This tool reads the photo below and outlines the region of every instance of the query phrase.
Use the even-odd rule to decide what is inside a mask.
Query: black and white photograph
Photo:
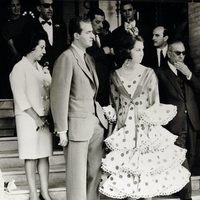
[[[200,1],[196,0],[0,0],[0,7],[0,194],[0,200],[200,200]]]

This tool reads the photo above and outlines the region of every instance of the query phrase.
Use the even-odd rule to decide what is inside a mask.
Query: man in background
[[[114,65],[112,61],[111,49],[108,44],[105,44],[104,35],[102,34],[103,30],[103,23],[105,20],[105,16],[104,11],[99,8],[95,8],[97,9],[93,9],[88,12],[87,16],[91,21],[94,35],[94,39],[93,43],[91,47],[87,48],[87,53],[91,55],[94,58],[96,71],[99,81],[99,89],[97,95],[97,100],[100,104],[101,106],[105,106],[109,105],[109,101],[110,85],[109,81],[110,73]]]
[[[53,18],[54,11],[53,6],[53,0],[38,0],[37,11],[39,12],[39,16],[37,20],[36,27],[36,28],[44,30],[47,33],[48,37],[48,41],[46,45],[46,55],[42,58],[41,63],[44,67],[44,65],[48,65],[51,73],[52,73],[53,65],[58,56],[67,48],[67,36],[66,27],[64,23],[56,23]]]
[[[138,35],[139,33],[138,27],[137,26],[135,17],[136,13],[136,10],[134,6],[132,1],[130,0],[123,0],[125,1],[121,1],[120,7],[120,11],[122,20],[122,25],[118,27],[114,30],[113,31],[111,36],[112,44],[113,48],[118,43],[118,39],[121,38],[128,33],[132,35]]]
[[[168,48],[169,32],[164,26],[158,26],[154,28],[152,36],[152,42],[153,46],[149,47],[146,47],[145,49],[143,61],[142,63],[146,66],[151,68],[156,69],[159,67],[164,67],[166,64],[166,57]]]
[[[196,77],[195,73],[191,71],[191,66],[187,66],[185,62],[185,52],[186,54],[185,46],[182,41],[178,40],[174,40],[169,43],[167,54],[168,60],[165,67],[160,67],[157,71],[157,75],[159,83],[160,102],[167,104],[172,104],[177,106],[177,114],[172,121],[171,121],[165,126],[169,131],[178,136],[175,144],[181,147],[187,149],[186,161],[182,164],[191,171],[194,161],[196,146],[197,135],[200,130],[200,115],[196,99],[196,95],[200,93],[200,80]],[[191,200],[191,183],[190,181],[178,194],[181,200]]]

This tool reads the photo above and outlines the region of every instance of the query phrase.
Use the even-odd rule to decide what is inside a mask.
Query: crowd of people
[[[157,25],[152,32],[152,48],[145,46],[145,42],[142,36],[142,29],[135,18],[136,10],[132,1],[121,1],[120,10],[123,24],[111,32],[103,10],[99,8],[92,9],[84,16],[76,16],[70,20],[68,28],[71,44],[67,44],[67,36],[65,24],[53,22],[53,0],[39,0],[37,5],[38,17],[31,14],[22,15],[20,0],[10,0],[9,9],[12,13],[12,18],[6,23],[1,32],[7,46],[7,67],[5,79],[9,79],[8,84],[11,89],[14,101],[19,153],[19,158],[24,160],[25,169],[30,193],[30,200],[52,200],[48,190],[49,160],[54,148],[52,144],[54,139],[58,137],[58,145],[63,148],[66,165],[66,176],[67,200],[99,200],[101,193],[111,198],[128,200],[141,199],[149,200],[157,196],[176,195],[182,200],[191,200],[191,170],[195,159],[196,143],[200,127],[200,115],[196,97],[200,92],[200,80],[195,74],[191,65],[185,57],[188,52],[184,43],[181,39],[173,37],[164,25]],[[36,181],[36,169],[38,170],[41,184],[40,195],[37,194]]]

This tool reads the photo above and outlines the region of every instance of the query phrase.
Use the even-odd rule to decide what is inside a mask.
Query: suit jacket
[[[107,128],[108,123],[104,116],[103,110],[99,104],[96,100],[96,97],[99,84],[94,65],[92,58],[90,56],[88,59],[92,73],[90,73],[85,63],[73,47],[71,47],[63,52],[56,61],[54,67],[52,79],[51,92],[51,106],[54,123],[55,131],[68,131],[68,136],[70,140],[79,141],[85,141],[91,138],[94,131],[95,122],[94,119],[94,114],[98,117],[102,125]]]
[[[111,71],[114,67],[114,63],[111,56],[105,54],[103,48],[99,48],[95,42],[94,42],[92,47],[87,48],[87,53],[93,57],[95,62],[95,67],[97,74],[99,82],[99,87],[97,95],[97,100],[100,104],[101,106],[105,106],[109,105],[110,84],[110,75]]]
[[[196,97],[196,93],[200,93],[200,81],[193,73],[190,80],[187,80],[185,76],[183,76],[183,83],[185,91],[185,97],[178,82],[178,78],[171,70],[168,65],[164,68],[160,68],[156,71],[159,82],[159,87],[160,101],[161,103],[172,104],[177,106],[177,114],[173,120],[169,122],[169,124],[165,127],[170,131],[175,134],[180,135],[182,131],[186,131],[188,120],[190,121],[192,126],[196,131],[200,130],[200,114],[198,108]]]
[[[46,47],[46,53],[43,57],[40,62],[43,66],[45,62],[49,62],[49,64],[50,72],[52,73],[53,66],[55,61],[58,57],[67,47],[67,34],[65,25],[61,23],[58,24],[58,23],[53,22],[52,27],[53,25],[53,42],[52,46],[47,40]],[[42,26],[38,19],[34,21],[34,27],[36,30],[40,30],[45,31]]]
[[[155,47],[146,47],[144,50],[144,56],[142,62],[142,64],[155,70],[158,68],[159,68],[158,61],[157,51]],[[165,67],[167,63],[167,59],[166,57],[168,56],[166,56],[164,61],[164,65],[160,66],[161,67]]]
[[[40,116],[48,116],[49,112],[50,103],[49,94],[49,89],[51,82],[51,77],[49,72],[43,70],[42,66],[40,66],[38,62],[37,65],[39,70],[36,70],[36,69],[29,61],[26,57],[23,57],[13,68],[10,74],[10,82],[13,94],[15,106],[15,115],[23,115],[25,110],[32,107],[37,113]]]
[[[109,37],[110,37],[111,43],[110,41],[110,46],[115,48],[118,43],[119,39],[124,37],[124,35],[127,35],[127,32],[124,27],[124,26],[123,22],[122,25],[113,30]],[[143,38],[146,32],[146,30],[142,23],[140,21],[136,21],[136,26],[139,30],[139,36],[140,34]]]

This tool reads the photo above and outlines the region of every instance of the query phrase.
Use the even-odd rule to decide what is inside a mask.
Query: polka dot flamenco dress
[[[114,106],[117,113],[117,122],[112,135],[107,138],[105,142],[110,151],[102,161],[102,168],[106,175],[101,176],[103,180],[99,188],[100,192],[109,197],[120,199],[128,197],[139,199],[172,194],[182,189],[189,181],[190,174],[188,170],[181,165],[185,159],[186,150],[175,145],[177,137],[162,127],[170,121],[176,114],[176,106],[160,104],[159,99],[156,75],[152,70],[141,65],[140,69],[135,73],[132,80],[126,80],[121,77],[116,70],[112,75],[111,88],[112,98],[114,102]]]

